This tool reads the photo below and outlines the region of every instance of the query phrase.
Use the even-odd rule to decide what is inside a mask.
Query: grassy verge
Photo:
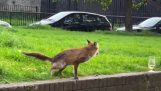
[[[152,55],[156,56],[157,62],[156,70],[161,70],[161,35],[153,33],[146,32],[142,33],[130,33],[108,32],[99,32],[101,31],[93,32],[83,32],[69,31],[65,31],[61,29],[46,27],[37,28],[37,27],[30,28],[24,27],[14,27],[14,30],[10,29],[0,28],[0,83],[5,83],[25,81],[40,80],[60,78],[61,77],[50,77],[50,62],[42,62],[34,58],[26,57],[19,52],[20,51],[34,52],[38,52],[42,53],[51,57],[64,50],[70,48],[76,48],[81,47],[86,45],[86,41],[87,39],[99,42],[100,50],[100,54],[94,58],[87,62],[80,65],[78,72],[78,76],[96,75],[103,74],[113,74],[125,72],[135,72],[146,71],[148,70],[147,65],[148,57]],[[63,71],[63,77],[72,77],[72,67],[70,66]]]

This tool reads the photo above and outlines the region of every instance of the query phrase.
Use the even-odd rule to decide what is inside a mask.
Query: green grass
[[[93,32],[85,32],[67,31],[60,29],[48,27],[34,27],[30,28],[26,27],[15,27],[12,29],[0,28],[0,83],[22,82],[23,81],[43,80],[50,79],[61,79],[58,76],[54,77],[50,76],[50,62],[43,62],[36,59],[24,56],[18,51],[37,52],[42,53],[51,57],[64,50],[70,48],[77,48],[85,46],[87,44],[86,41],[88,39],[99,43],[100,49],[99,55],[93,58],[89,61],[80,65],[78,72],[79,77],[80,76],[96,75],[103,74],[113,74],[127,72],[133,72],[148,71],[147,65],[148,61],[148,57],[152,55],[156,56],[157,62],[156,70],[161,70],[161,35],[159,34],[147,32],[139,33],[131,33],[109,32],[99,32],[101,31]],[[63,77],[73,77],[72,72],[72,67],[70,66],[63,71]]]

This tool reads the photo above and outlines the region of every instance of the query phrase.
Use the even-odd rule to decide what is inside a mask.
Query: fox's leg
[[[53,76],[55,72],[56,71],[60,68],[59,67],[57,63],[52,63],[51,70],[51,76]]]
[[[67,65],[66,64],[63,68],[59,69],[58,73],[61,75],[62,71],[66,68]]]
[[[51,69],[51,75],[53,76],[55,71],[58,69],[59,69],[58,73],[60,73],[65,69],[67,65],[64,63],[60,63],[62,62],[58,63],[60,62],[56,63],[53,63]]]
[[[52,67],[51,70],[51,75],[52,77],[57,69]]]
[[[78,79],[77,73],[78,67],[79,64],[74,64],[74,70],[73,71],[74,75],[74,79]]]

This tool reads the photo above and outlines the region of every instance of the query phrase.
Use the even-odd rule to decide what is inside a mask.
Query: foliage
[[[91,1],[89,2],[96,1],[101,4],[102,7],[105,11],[112,2],[112,0],[84,0],[87,1]],[[138,9],[145,5],[147,5],[145,4],[149,1],[147,0],[142,0],[138,2],[133,2],[133,9]],[[78,1],[79,0],[77,0],[77,1]],[[134,1],[135,1],[136,0],[134,0]],[[125,2],[126,2],[126,1],[125,0]]]
[[[139,2],[134,2],[133,5],[133,9],[137,10],[146,5],[148,1],[149,0],[143,0]]]
[[[96,1],[100,3],[104,11],[105,10],[106,10],[110,4],[111,4],[112,0],[94,0],[92,1]]]

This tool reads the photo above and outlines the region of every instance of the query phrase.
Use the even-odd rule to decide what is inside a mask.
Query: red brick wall
[[[30,82],[14,84],[15,83],[9,84],[1,84],[0,87],[0,91],[161,91],[161,72],[155,72],[151,73],[146,72],[142,73],[128,73],[113,75],[105,75],[99,76],[85,77],[81,78],[78,80],[77,81],[73,80],[73,78],[57,80],[43,81]]]

